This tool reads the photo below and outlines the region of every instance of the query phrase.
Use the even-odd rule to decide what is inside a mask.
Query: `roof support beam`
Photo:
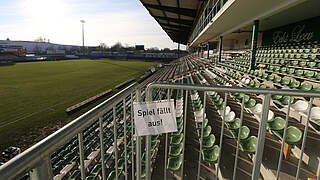
[[[178,19],[174,18],[165,17],[159,16],[155,16],[153,17],[160,20],[164,20],[180,24],[191,26],[193,25],[193,20]]]
[[[175,25],[171,24],[159,23],[161,26],[165,28],[165,27],[169,27],[179,29],[181,30],[190,31],[190,26],[183,26]]]
[[[197,11],[193,9],[181,8],[166,6],[155,5],[143,3],[145,7],[150,8],[156,9],[169,12],[190,17],[196,17],[196,13]]]

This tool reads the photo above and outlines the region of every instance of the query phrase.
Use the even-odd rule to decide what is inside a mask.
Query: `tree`
[[[117,42],[115,45],[111,46],[111,50],[114,51],[120,51],[123,47],[121,43],[122,42]]]

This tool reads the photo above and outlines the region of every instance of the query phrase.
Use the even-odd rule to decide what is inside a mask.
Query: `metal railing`
[[[192,43],[202,31],[211,21],[218,13],[222,8],[224,5],[228,0],[209,0],[205,6],[197,23],[193,30],[188,42]]]
[[[304,153],[308,131],[311,109],[314,98],[320,98],[320,92],[288,90],[266,89],[247,88],[243,88],[224,86],[214,86],[196,85],[178,84],[156,83],[150,83],[146,90],[146,101],[151,101],[150,95],[151,95],[154,89],[183,90],[187,93],[184,94],[188,95],[188,91],[201,91],[204,93],[203,98],[203,110],[206,106],[206,97],[210,91],[211,92],[221,93],[225,95],[224,103],[223,107],[219,147],[220,149],[217,163],[216,164],[216,180],[223,175],[219,169],[220,167],[220,162],[223,157],[221,157],[224,133],[225,128],[224,127],[226,115],[227,96],[231,93],[235,93],[256,94],[263,95],[262,108],[259,124],[259,128],[257,136],[258,141],[253,159],[253,166],[251,179],[255,180],[259,179],[261,171],[260,170],[263,163],[263,155],[266,136],[267,128],[267,123],[269,112],[271,96],[274,95],[290,96],[286,118],[285,127],[282,138],[280,154],[276,171],[276,174],[266,175],[263,179],[270,179],[273,175],[273,179],[279,179],[283,160],[284,145],[286,144],[287,131],[290,108],[291,108],[291,98],[297,96],[310,98],[307,114],[307,118],[301,143],[299,159],[296,173],[294,177],[297,180],[300,178],[300,174]],[[241,128],[238,133],[235,161],[233,171],[233,180],[236,179],[236,171],[238,166],[239,150]],[[204,122],[202,124],[200,143],[200,147],[198,164],[197,179],[200,179],[200,167],[202,151],[203,127]],[[240,128],[244,119],[243,115],[244,113],[244,105],[245,97],[241,98]],[[150,153],[150,145],[147,140],[146,147],[149,155]],[[185,97],[185,106],[188,106],[188,97]],[[320,176],[320,172],[315,172],[318,180]],[[181,167],[182,178],[183,180],[183,171],[184,167]],[[146,170],[150,169],[150,164],[147,164]],[[150,157],[147,155],[147,161],[150,161]],[[164,174],[164,180],[168,174]],[[183,150],[185,147],[185,143],[183,143]],[[150,170],[147,174],[151,174]],[[184,158],[182,162],[186,161]],[[151,137],[147,137],[148,140]],[[320,163],[318,162],[318,167]]]
[[[48,137],[38,143],[0,167],[0,179],[13,179],[18,177],[22,174],[28,172],[32,180],[47,179],[53,179],[53,174],[50,156],[60,147],[70,141],[74,136],[78,136],[78,143],[80,158],[81,179],[84,180],[87,174],[85,165],[83,131],[94,123],[99,122],[98,133],[100,140],[100,161],[102,168],[101,179],[106,179],[106,168],[104,154],[106,150],[104,148],[104,120],[107,112],[111,112],[113,127],[113,143],[115,163],[114,164],[116,180],[119,176],[118,167],[118,153],[117,118],[117,104],[122,103],[124,124],[123,122],[125,137],[127,133],[126,114],[126,109],[131,108],[130,116],[133,117],[132,103],[135,98],[138,101],[143,101],[141,91],[135,83],[115,95],[73,121]],[[224,175],[221,169],[221,161],[224,157],[221,156],[223,149],[222,147],[224,142],[223,138],[225,134],[226,112],[228,97],[230,93],[258,94],[263,95],[262,111],[259,123],[259,130],[257,134],[258,141],[253,160],[252,180],[257,180],[261,172],[260,170],[263,163],[263,154],[266,136],[267,122],[270,103],[271,95],[295,96],[306,97],[310,98],[307,119],[301,144],[298,166],[295,176],[298,180],[303,159],[310,117],[310,113],[313,100],[320,97],[320,92],[311,92],[288,90],[262,89],[256,89],[216,86],[176,84],[153,83],[148,85],[147,89],[144,91],[146,95],[145,97],[148,102],[155,100],[155,94],[161,94],[163,91],[169,94],[174,90],[183,90],[185,95],[183,113],[184,119],[183,126],[184,130],[183,143],[183,156],[182,166],[180,170],[183,180],[184,176],[184,162],[185,158],[184,153],[186,132],[185,130],[188,125],[187,118],[188,95],[189,91],[199,91],[203,92],[203,119],[204,121],[207,99],[211,92],[222,93],[225,97],[223,106],[219,146],[220,147],[218,159],[215,165],[216,171],[216,179],[220,178]],[[131,179],[141,179],[142,168],[141,151],[141,147],[142,137],[135,137],[136,146],[134,148],[134,125],[131,117],[131,134],[132,152],[136,152],[136,159],[134,162],[134,155],[131,156]],[[145,167],[146,174],[144,179],[151,180],[151,136],[146,136],[145,143],[146,152]],[[201,169],[200,163],[203,161],[202,152],[202,145],[204,130],[204,123],[202,123],[201,132],[197,172],[197,179],[200,179]],[[238,165],[241,128],[238,133],[235,159],[232,178],[236,180],[236,173]],[[168,137],[168,133],[165,136],[165,154],[164,179],[167,179]],[[124,138],[125,166],[125,179],[127,179],[129,168],[127,164],[127,139]],[[283,153],[285,141],[287,134],[286,128],[288,124],[289,113],[286,114],[286,122],[280,150]],[[275,177],[279,178],[283,159],[283,155],[280,153],[277,169]],[[240,128],[244,120],[243,114],[245,110],[243,97],[241,103]],[[290,113],[291,104],[289,99],[288,111]],[[320,171],[318,174],[318,180]]]

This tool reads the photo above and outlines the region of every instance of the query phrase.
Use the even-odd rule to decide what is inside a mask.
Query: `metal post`
[[[225,94],[224,105],[223,110],[224,108],[223,113],[222,124],[221,128],[220,137],[219,147],[220,147],[218,159],[217,165],[216,176],[216,180],[218,180],[218,176],[220,164],[220,158],[221,160],[220,156],[221,157],[222,146],[224,131],[225,119],[226,113],[225,113],[227,102],[227,98],[228,94],[226,92]]]
[[[233,173],[233,180],[236,180],[236,174],[238,162],[239,150],[240,141],[240,137],[242,129],[241,126],[242,128],[244,109],[244,102],[245,98],[243,96],[242,101],[241,107],[240,120],[240,127],[239,129],[237,141],[236,154],[234,166]]]
[[[115,162],[115,166],[116,176],[116,180],[118,180],[119,173],[118,172],[118,156],[117,141],[117,129],[116,114],[116,109],[114,104],[113,109],[113,118],[114,134],[114,146]]]
[[[165,133],[165,157],[164,164],[165,162],[164,167],[164,180],[168,179],[167,178],[167,166],[168,150],[168,133]],[[167,97],[168,100],[170,100],[170,95],[169,97],[170,93],[170,89],[168,89],[167,92],[168,96]]]
[[[263,110],[261,116],[259,127],[258,136],[258,140],[255,157],[254,158],[254,164],[253,171],[252,180],[258,180],[260,173],[260,165],[261,167],[263,153],[265,140],[266,129],[268,116],[270,103],[271,94],[267,94],[264,96],[263,103]]]
[[[53,179],[53,175],[51,163],[50,157],[45,157],[41,163],[35,168],[30,171],[30,179],[33,180],[49,179]]]
[[[82,43],[83,52],[83,56],[85,54],[84,41],[84,25],[85,21],[84,20],[80,20],[80,21],[82,24],[82,37],[83,45]]]
[[[202,46],[200,47],[201,51],[201,58],[203,58],[203,47]]]
[[[258,36],[259,24],[259,20],[255,20],[254,23],[253,27],[252,42],[251,48],[250,63],[250,70],[254,70],[255,68],[256,56],[257,44]]]
[[[183,116],[184,122],[184,127],[183,131],[184,131],[183,143],[183,147],[182,158],[183,156],[182,160],[183,159],[181,167],[181,179],[183,180],[184,178],[184,159],[185,147],[186,131],[186,122],[187,110],[188,96],[188,92],[186,89],[184,108],[184,116],[183,114],[184,118]]]
[[[131,171],[133,172],[131,172],[132,176],[132,180],[136,179],[135,178],[134,171],[134,154],[133,156],[134,148],[134,127],[133,112],[133,94],[132,92],[130,96],[131,106],[131,113],[130,117],[131,123],[131,139],[132,153],[131,158],[132,164],[131,162],[132,167]]]
[[[200,145],[200,149],[199,154],[198,165],[197,180],[201,179],[200,178],[200,174],[201,160],[202,149],[203,137],[204,122],[205,116],[206,100],[206,91],[204,91],[203,104],[204,104],[203,107],[203,114],[202,125],[201,130]]]
[[[136,179],[139,180],[141,179],[141,138],[140,136],[136,136],[136,171],[137,175]],[[136,91],[136,100],[137,102],[141,102],[141,93],[139,89],[137,90]]]
[[[151,135],[147,135],[145,138],[146,142],[146,163],[145,167],[146,173],[146,178],[144,179],[149,180],[151,179]],[[150,91],[146,92],[146,102],[152,102],[152,92],[153,91],[149,92]]]
[[[278,160],[278,165],[276,175],[276,180],[279,180],[280,173],[283,156],[283,153],[285,142],[287,135],[287,129],[289,117],[291,105],[291,101],[292,97],[291,95],[289,99],[288,107],[286,115],[286,120],[284,129],[284,133],[283,135],[281,147],[279,161]]]
[[[81,176],[81,180],[85,180],[86,175],[85,174],[85,170],[84,157],[83,142],[83,133],[81,132],[82,133],[78,133],[78,140],[79,146],[80,162],[80,166]]]
[[[123,114],[124,118],[123,116],[124,122],[124,143],[125,159],[125,180],[129,179],[128,178],[127,173],[128,173],[127,168],[128,165],[127,164],[128,161],[127,156],[127,129],[126,120],[127,122],[126,113],[126,101],[124,97],[123,102],[123,108],[124,116]]]
[[[103,118],[101,117],[99,117],[99,128],[100,144],[101,157],[102,169],[102,179],[105,180],[106,180],[106,166],[104,162],[105,161],[104,157],[105,151],[104,147],[103,134]]]
[[[218,58],[218,62],[221,62],[222,56],[221,58],[222,54],[223,42],[223,36],[220,36],[219,39],[219,51]]]
[[[209,59],[210,45],[210,43],[208,41],[207,48],[207,59]]]
[[[178,43],[178,58],[180,58],[180,43]]]
[[[300,156],[298,165],[296,175],[296,180],[300,179],[299,178],[301,165],[303,158],[304,150],[306,142],[305,142],[307,137],[309,122],[311,113],[311,109],[313,100],[313,98],[310,98],[308,109],[308,111],[307,122],[306,122],[304,131],[302,143]],[[318,176],[320,176],[319,174]]]

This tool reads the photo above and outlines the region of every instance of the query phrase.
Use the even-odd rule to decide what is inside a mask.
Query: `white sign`
[[[135,131],[137,136],[154,135],[162,133],[166,133],[173,132],[177,131],[176,117],[176,113],[174,107],[174,101],[172,98],[169,102],[168,100],[147,103],[143,102],[144,103],[134,102],[133,107],[134,113]]]

